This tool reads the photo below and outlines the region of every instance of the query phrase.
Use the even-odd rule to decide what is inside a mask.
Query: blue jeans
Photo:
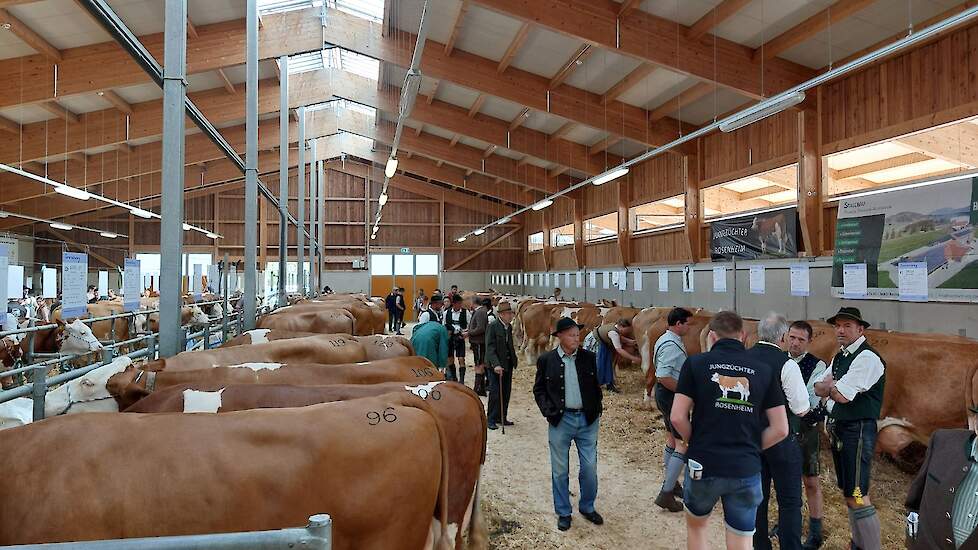
[[[794,435],[790,435],[779,443],[762,452],[762,473],[761,486],[763,499],[757,510],[756,523],[757,530],[754,536],[754,550],[768,550],[772,548],[769,536],[768,519],[768,508],[770,496],[770,489],[773,482],[778,504],[778,529],[779,547],[783,550],[801,550],[802,504],[801,488],[802,484],[802,460],[800,448]]]
[[[724,519],[728,529],[738,535],[751,537],[754,532],[757,508],[762,500],[760,473],[744,478],[705,477],[699,480],[692,480],[687,467],[684,491],[684,502],[688,513],[695,517],[701,518],[709,516],[718,500],[722,501]]]
[[[587,513],[593,512],[598,487],[597,470],[597,442],[600,420],[596,419],[592,424],[588,426],[584,412],[566,411],[557,427],[549,424],[549,443],[552,473],[552,487],[555,510],[558,516],[570,516],[572,511],[569,495],[569,455],[570,445],[573,440],[577,447],[580,464],[579,480],[581,493],[579,511]]]

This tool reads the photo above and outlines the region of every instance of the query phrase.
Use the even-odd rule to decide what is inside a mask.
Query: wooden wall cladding
[[[586,255],[586,265],[590,267],[620,266],[622,262],[619,248],[615,240],[586,245],[585,249]]]
[[[565,225],[574,223],[574,200],[564,197],[559,197],[552,206],[548,208],[550,212],[552,223],[552,227],[556,228]]]
[[[971,25],[952,32],[932,43],[872,66],[838,81],[825,85],[821,91],[821,105],[823,154],[834,152],[885,139],[978,114],[978,26]]]
[[[617,210],[618,189],[622,189],[621,185],[624,180],[619,180],[616,182],[607,183],[601,186],[588,185],[583,188],[584,214],[585,219],[609,213]]]
[[[683,163],[681,155],[665,154],[632,167],[628,177],[627,189],[629,193],[628,204],[632,206],[651,202],[684,193],[683,172]]]
[[[558,270],[577,269],[577,264],[573,246],[567,246],[553,249],[552,258],[553,256],[553,264],[552,268]]]
[[[363,198],[365,190],[364,179],[331,169],[326,172],[326,197],[356,197]]]
[[[526,257],[525,270],[531,272],[541,272],[545,270],[543,255],[540,251],[533,253],[529,253]]]
[[[718,182],[749,174],[755,166],[759,172],[776,167],[769,164],[788,156],[797,155],[797,115],[795,111],[789,110],[752,124],[737,131],[728,133],[716,132],[702,138],[700,142],[700,150],[703,157],[703,169],[702,180]]]
[[[683,229],[673,230],[636,236],[631,240],[633,264],[638,265],[685,261],[689,261],[688,246]]]
[[[503,250],[491,249],[470,260],[457,269],[461,271],[483,271],[506,270],[517,271],[522,270],[522,250]],[[454,265],[471,254],[473,250],[456,250],[446,249],[444,259],[446,269]]]

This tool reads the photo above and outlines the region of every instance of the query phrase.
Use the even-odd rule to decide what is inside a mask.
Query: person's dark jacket
[[[489,322],[487,310],[485,306],[480,306],[473,311],[468,326],[468,334],[470,343],[477,344],[484,344]]]
[[[565,396],[564,365],[556,348],[538,357],[537,370],[533,391],[536,402],[542,414],[551,425],[558,426],[565,411],[564,400]],[[596,355],[580,347],[577,352],[575,363],[580,387],[584,414],[589,425],[595,421],[602,413],[602,390],[597,378]]]
[[[974,431],[963,429],[940,429],[932,434],[924,463],[911,484],[905,502],[906,510],[919,513],[917,537],[908,541],[908,548],[915,550],[955,549],[951,517],[957,489],[970,469],[978,466],[970,460],[972,442],[975,435]],[[962,545],[961,550],[978,550],[978,535],[973,532]]]
[[[513,343],[512,324],[507,327],[502,321],[496,320],[488,325],[485,335],[486,350],[485,359],[485,363],[490,370],[498,366],[511,371],[517,367],[517,358]]]
[[[396,296],[394,293],[390,293],[385,299],[385,303],[386,309],[390,312],[395,312],[397,308],[396,307]]]

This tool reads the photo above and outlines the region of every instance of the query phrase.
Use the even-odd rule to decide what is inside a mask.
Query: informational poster
[[[636,270],[638,271],[633,272],[633,286],[635,291],[640,292],[643,290],[643,276],[641,270]]]
[[[583,276],[583,272],[579,271],[576,274],[576,288],[580,289],[583,288],[584,277]]]
[[[568,273],[564,273],[564,288],[570,288],[571,286],[571,275],[568,271]]]
[[[623,291],[627,291],[627,271],[620,271],[618,274],[618,286],[619,290]]]
[[[232,264],[230,267],[229,276],[229,280],[231,281],[230,286],[231,291],[234,292],[240,290],[240,287],[238,283],[238,279],[237,275],[236,266]]]
[[[544,274],[544,285],[542,286],[549,287],[550,285],[550,274],[549,272]]]
[[[844,266],[848,264],[866,264],[866,297],[876,299],[900,299],[899,272],[901,263],[926,263],[928,300],[952,302],[978,302],[978,177],[967,178],[921,187],[893,191],[839,201],[834,252],[832,287],[834,296],[845,295]]]
[[[103,297],[108,296],[108,271],[98,271],[98,297]]]
[[[857,264],[844,264],[843,269],[843,297],[848,298],[866,298],[868,289],[867,264],[863,263]]]
[[[10,248],[7,244],[0,244],[0,285],[3,285],[0,289],[0,296],[8,296],[8,289],[9,285],[8,280],[8,271],[9,259],[7,255]]]
[[[766,288],[766,278],[765,267],[762,265],[751,265],[749,271],[749,285],[751,294],[765,294]]]
[[[192,270],[193,275],[191,283],[191,290],[195,297],[198,300],[202,291],[203,264],[194,264]]]
[[[215,264],[208,265],[207,274],[207,279],[208,277],[207,285],[210,290],[216,293],[220,293],[222,289],[219,266]]]
[[[54,268],[43,267],[41,271],[42,285],[42,298],[50,298],[54,299],[57,298],[57,270]]]
[[[665,269],[659,269],[658,272],[658,288],[659,292],[668,292],[668,271]]]
[[[7,248],[8,265],[15,265],[19,263],[18,248],[18,243],[17,239],[10,237],[0,236],[0,245],[5,245]]]
[[[134,311],[139,310],[141,289],[140,288],[140,260],[127,258],[124,264],[123,289],[124,297],[124,311]]]
[[[928,287],[927,266],[927,262],[900,262],[898,269],[899,300],[904,301],[913,301],[926,302],[928,299]]]
[[[62,314],[64,319],[81,317],[87,313],[87,297],[88,255],[83,253],[63,252],[62,257]]]
[[[727,293],[727,283],[726,266],[713,266],[713,289],[715,293]]]
[[[718,221],[711,222],[711,257],[714,261],[726,259],[760,259],[793,257],[797,256],[797,210],[792,208]]]
[[[597,288],[597,272],[593,271],[589,272],[589,286],[592,290]]]
[[[695,280],[694,270],[692,265],[684,265],[682,274],[683,290],[686,293],[690,293],[694,292]]]
[[[24,276],[24,266],[16,265],[8,265],[7,278],[7,298],[11,300],[19,300],[23,298]]]
[[[790,292],[792,296],[803,297],[810,296],[810,270],[808,264],[799,264],[790,266]]]
[[[602,273],[602,282],[603,280],[602,287],[604,289],[610,289],[611,277],[611,272],[606,271]]]

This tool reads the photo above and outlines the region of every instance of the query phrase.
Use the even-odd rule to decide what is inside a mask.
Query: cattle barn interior
[[[745,343],[756,343],[771,312],[814,325],[810,350],[834,369],[839,346],[832,320],[842,307],[857,307],[886,371],[872,477],[881,548],[903,548],[908,511],[905,500],[936,429],[965,429],[978,385],[978,164],[978,1],[938,0],[0,0],[0,281],[9,303],[0,334],[0,463],[20,473],[58,451],[69,457],[115,455],[80,485],[46,501],[57,464],[37,467],[0,506],[0,548],[17,544],[146,538],[132,547],[160,549],[180,535],[201,535],[204,549],[241,537],[234,549],[312,539],[315,548],[678,548],[687,545],[687,523],[658,500],[672,450],[656,398],[656,345],[675,306],[695,313],[685,355],[707,350],[716,313],[735,310],[746,322]],[[570,531],[555,529],[547,425],[530,390],[558,340],[550,334],[564,315],[580,324],[580,345],[609,356],[600,432],[602,526],[579,516]],[[492,381],[495,345],[456,336],[506,305],[514,310],[513,421],[495,416],[485,394],[509,383]],[[824,544],[804,548],[849,548],[851,533],[825,436],[818,480],[824,492]],[[132,464],[160,471],[204,434],[221,434],[199,447],[199,469],[174,467],[174,483],[148,481],[126,497]],[[228,486],[201,488],[194,498],[220,510],[205,514],[179,483],[208,484],[201,471],[228,472]],[[620,318],[634,321],[622,353],[602,330]],[[705,527],[710,548],[724,545],[723,516],[718,506]],[[125,460],[110,443],[121,429],[140,432]],[[91,510],[31,528],[39,510]],[[320,457],[304,465],[289,448],[311,438]],[[420,329],[434,318],[448,331],[448,351]],[[467,320],[441,319],[457,289]],[[805,489],[802,536],[820,512]],[[384,502],[371,501],[399,479],[410,479]],[[127,500],[153,497],[160,509],[139,510]],[[571,459],[570,493],[585,498]],[[350,482],[306,478],[319,468]],[[244,506],[268,491],[277,495],[258,508]],[[330,427],[321,439],[295,425]],[[294,467],[294,479],[276,478],[269,470]],[[121,508],[119,529],[99,522]],[[228,453],[255,458],[240,470]],[[431,309],[435,294],[446,297],[445,310]]]

